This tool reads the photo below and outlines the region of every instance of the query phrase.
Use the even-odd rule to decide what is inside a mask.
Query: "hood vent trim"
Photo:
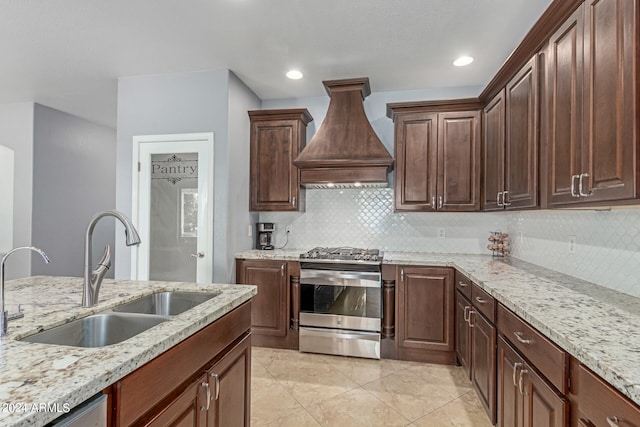
[[[300,184],[312,188],[338,188],[387,187],[387,175],[393,168],[394,160],[376,134],[366,116],[363,101],[370,93],[369,78],[357,78],[354,79],[323,81],[325,88],[331,99],[325,118],[310,142],[293,162],[300,171]]]

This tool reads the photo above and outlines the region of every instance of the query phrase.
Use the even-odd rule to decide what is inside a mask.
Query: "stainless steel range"
[[[301,270],[300,281],[300,314],[299,347],[300,351],[372,358],[380,359],[380,346],[382,315],[382,291],[381,268],[383,253],[376,250],[343,247],[339,248],[316,248],[300,255]]]

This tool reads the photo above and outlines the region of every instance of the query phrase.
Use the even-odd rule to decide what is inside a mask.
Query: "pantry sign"
[[[151,165],[151,178],[166,180],[175,185],[178,182],[185,180],[198,178],[198,160],[180,157],[175,154],[173,154],[165,160],[152,160]]]

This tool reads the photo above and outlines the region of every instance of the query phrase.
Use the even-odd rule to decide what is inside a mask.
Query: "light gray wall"
[[[230,167],[228,160],[228,93],[229,71],[225,70],[121,78],[118,82],[117,143],[116,207],[127,215],[131,215],[132,193],[132,137],[138,135],[149,135],[210,132],[214,132],[214,192],[215,196],[214,217],[214,280],[228,278],[226,255],[226,240],[217,236],[225,236],[227,227],[228,179]],[[130,249],[124,247],[124,234],[116,233],[116,244],[119,249],[117,257],[116,279],[129,279],[131,274]]]
[[[250,123],[247,111],[260,109],[260,100],[244,83],[231,73],[229,83],[229,144],[231,148],[229,152],[229,163],[234,166],[229,170],[229,192],[228,211],[229,224],[227,237],[228,249],[226,260],[229,276],[222,281],[230,283],[235,282],[235,253],[253,248],[254,237],[249,237],[247,231],[250,224],[253,228],[258,219],[258,213],[249,213],[249,189],[250,137]]]
[[[32,199],[33,139],[34,104],[30,102],[0,105],[0,144],[14,150],[14,177],[13,224],[8,226],[13,226],[13,247],[31,245]],[[30,262],[31,254],[25,252],[14,254],[6,265],[6,278],[10,279],[29,276],[31,272],[31,266]]]
[[[32,257],[32,274],[63,276],[83,276],[84,237],[87,224],[94,214],[100,211],[115,208],[115,130],[39,104],[35,104],[34,117],[32,244],[44,250],[52,260],[47,266],[37,255]],[[114,240],[115,221],[110,218],[103,218],[95,227],[93,242],[95,259],[101,255],[106,244],[110,244],[113,250],[117,253]]]

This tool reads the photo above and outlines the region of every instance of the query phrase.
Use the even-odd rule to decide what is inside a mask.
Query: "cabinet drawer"
[[[496,304],[494,298],[487,293],[475,284],[472,284],[471,296],[474,307],[480,311],[491,323],[495,323],[495,310]]]
[[[497,313],[498,331],[524,355],[561,393],[566,394],[568,391],[568,355],[556,345],[537,331],[526,322],[500,304],[499,303]]]
[[[472,297],[472,284],[471,280],[456,270],[455,275],[455,285],[456,289],[462,293],[469,301]]]
[[[579,406],[581,414],[586,418],[580,417],[584,425],[605,426],[613,426],[618,425],[628,427],[640,427],[640,408],[603,380],[580,364],[579,373]]]

